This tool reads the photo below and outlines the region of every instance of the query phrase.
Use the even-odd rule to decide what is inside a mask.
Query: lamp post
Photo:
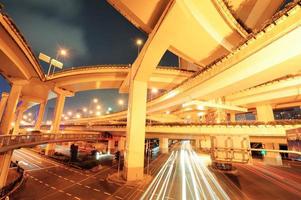
[[[124,103],[123,99],[119,99],[118,101],[118,105],[122,107],[121,109],[124,110]],[[120,162],[121,158],[121,156],[119,156],[118,165],[118,176],[119,178],[120,170],[120,166],[121,162],[120,164],[121,160]]]
[[[56,57],[55,59],[54,59],[50,57],[43,53],[40,53],[39,55],[39,59],[47,63],[49,63],[49,66],[47,76],[49,76],[50,75],[51,67],[54,66],[53,73],[54,73],[56,67],[62,69],[64,64],[57,60],[59,57],[60,56],[66,56],[67,54],[67,50],[63,49],[61,49],[57,52]]]
[[[142,39],[138,39],[136,40],[137,50],[137,54],[138,52],[137,56],[138,56],[140,52],[140,48],[143,43],[143,40]]]
[[[60,56],[64,57],[67,56],[67,50],[64,49],[60,49],[57,53],[56,58],[55,60],[59,59],[59,55]],[[52,65],[56,66],[52,63],[51,62],[49,68],[50,70],[51,65]],[[54,74],[55,70],[55,68],[54,66],[52,74]],[[49,73],[49,69],[48,71]]]

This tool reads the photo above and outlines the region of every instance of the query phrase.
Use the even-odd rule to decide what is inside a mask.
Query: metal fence
[[[17,171],[19,175],[14,181],[0,189],[0,199],[3,199],[17,187],[22,181],[25,175],[24,170],[24,169],[17,165]]]
[[[88,133],[81,134],[75,133],[77,134],[36,134],[32,135],[28,134],[22,135],[1,135],[0,138],[0,152],[4,152],[18,148],[47,143],[63,142],[74,141],[95,141],[99,140],[104,139],[101,134],[97,133],[86,134]]]

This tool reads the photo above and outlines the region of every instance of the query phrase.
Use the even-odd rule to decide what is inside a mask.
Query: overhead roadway
[[[295,6],[270,23],[270,25],[250,38],[231,53],[218,62],[210,66],[205,70],[194,76],[167,93],[155,99],[147,104],[147,112],[167,111],[171,107],[195,100],[207,101],[232,94],[250,88],[260,85],[274,79],[277,79],[286,75],[292,75],[300,73],[301,65],[294,65],[301,62],[301,45],[297,46],[292,44],[301,43],[300,38],[301,30],[300,26],[301,20],[301,12],[300,5],[296,4]],[[113,114],[119,118],[125,115],[125,113]],[[108,118],[114,119],[113,115],[109,115]],[[234,103],[233,105],[243,105]],[[107,118],[104,115],[103,119]]]
[[[51,76],[47,77],[46,84],[50,85],[54,85],[61,88],[74,92],[97,89],[119,88],[127,75],[131,72],[131,68],[127,65],[95,65],[97,66],[92,66],[76,67],[59,72],[58,72]],[[165,91],[171,89],[193,75],[193,72],[183,70],[179,70],[174,67],[169,67],[159,66],[152,75],[149,81],[148,88],[154,88],[161,89]]]
[[[132,66],[132,77],[138,80],[148,80],[153,71],[157,66],[164,53],[169,50],[178,56],[190,62],[203,67],[231,52],[244,41],[248,34],[237,22],[225,5],[222,1],[215,1],[181,0],[169,1],[165,7],[163,12],[157,12],[151,10],[144,12],[133,13],[133,11],[138,11],[140,4],[132,0],[108,1],[127,16],[135,16],[141,19],[145,18],[144,23],[152,19],[158,19],[155,23],[155,25],[149,34],[149,36],[137,58]],[[126,87],[129,82],[130,76],[127,76],[127,80],[123,84],[120,89],[121,92],[126,92]],[[151,6],[147,9],[157,8]],[[149,15],[152,11],[156,12]],[[142,4],[147,1],[141,1]],[[163,8],[157,9],[162,11]]]

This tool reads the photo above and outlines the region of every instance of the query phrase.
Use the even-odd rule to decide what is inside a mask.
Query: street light
[[[96,98],[94,98],[93,101],[93,103],[98,103],[98,99]]]
[[[118,103],[121,107],[122,110],[124,110],[124,103],[123,99],[119,99],[118,102]]]
[[[39,55],[39,59],[47,63],[49,63],[49,66],[47,76],[49,76],[50,75],[51,67],[54,66],[53,73],[54,73],[56,67],[62,69],[63,67],[63,63],[57,60],[57,58],[58,60],[60,55],[64,57],[67,55],[67,50],[63,49],[60,49],[57,53],[56,58],[54,59],[50,57],[45,54],[41,53]]]
[[[141,39],[137,39],[136,41],[138,56],[140,52],[140,48],[143,43],[143,40]]]

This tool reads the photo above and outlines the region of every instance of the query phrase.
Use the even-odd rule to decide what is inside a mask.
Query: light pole
[[[39,59],[47,63],[49,63],[49,66],[47,76],[51,75],[50,74],[51,67],[54,66],[54,68],[53,72],[54,74],[55,67],[62,69],[63,67],[63,63],[62,63],[57,60],[61,54],[61,56],[65,56],[67,55],[67,51],[64,49],[62,49],[57,52],[56,59],[54,59],[50,57],[45,54],[41,53],[39,55]]]
[[[140,48],[143,43],[143,40],[142,39],[138,39],[136,40],[137,50],[137,54],[138,52],[137,56],[138,56],[140,52]]]
[[[60,55],[64,57],[67,55],[67,51],[65,49],[61,49],[57,52],[56,59],[55,60],[59,59],[59,57]],[[50,69],[52,64],[54,63],[50,63],[50,64],[49,68],[48,73]],[[52,74],[54,74],[55,70],[55,68],[54,66]]]
[[[123,99],[119,99],[118,101],[118,105],[122,107],[122,110],[124,110],[124,103]],[[121,162],[120,164],[121,160],[121,155],[119,155],[118,166],[118,176],[119,178],[120,170],[120,166]]]

